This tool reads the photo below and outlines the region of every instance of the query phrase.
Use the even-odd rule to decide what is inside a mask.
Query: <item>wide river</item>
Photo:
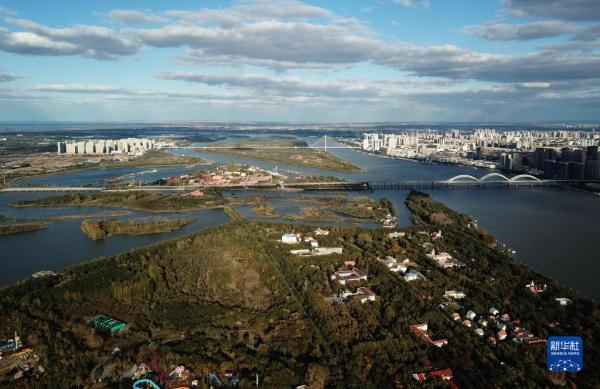
[[[574,190],[550,188],[516,189],[462,189],[429,191],[432,196],[454,209],[471,215],[478,220],[480,226],[492,232],[498,239],[517,251],[515,259],[597,301],[600,299],[600,284],[596,281],[600,273],[600,245],[596,241],[600,236],[600,197]],[[0,237],[1,266],[0,285],[25,277],[40,269],[58,270],[67,265],[98,256],[109,255],[160,240],[225,222],[228,217],[219,210],[194,212],[199,221],[176,232],[140,237],[112,237],[102,242],[92,242],[79,232],[80,219],[53,224],[46,230],[10,236]],[[276,166],[280,172],[301,172],[336,176],[355,181],[404,180],[424,180],[447,179],[458,174],[485,175],[488,171],[467,167],[416,163],[411,161],[396,160],[348,149],[329,149],[331,153],[350,161],[365,171],[356,173],[340,172],[246,159],[179,149],[176,153],[200,156],[215,163],[235,162],[248,163],[273,171]],[[117,171],[98,169],[30,179],[27,184],[85,184],[122,174],[149,170],[142,168]],[[60,210],[36,209],[15,209],[8,205],[17,198],[25,198],[24,194],[0,194],[0,213],[18,216],[39,216],[79,212],[92,213],[100,210],[87,208]],[[403,204],[407,191],[377,191],[370,196],[378,198],[386,196],[392,200],[398,209],[401,225],[410,224],[410,214]],[[169,168],[147,173],[147,181],[188,170],[183,168]],[[310,145],[319,138],[305,138]]]

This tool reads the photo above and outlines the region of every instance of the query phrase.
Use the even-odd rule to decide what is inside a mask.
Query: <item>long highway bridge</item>
[[[344,181],[322,182],[285,183],[283,189],[273,184],[260,184],[251,186],[237,185],[217,186],[216,188],[227,190],[271,190],[276,189],[303,190],[395,190],[418,189],[464,189],[487,188],[517,188],[540,187],[551,187],[592,183],[600,184],[600,180],[554,179],[540,179],[528,174],[523,174],[511,177],[505,176],[499,173],[490,173],[479,178],[471,175],[458,175],[445,180],[391,180],[367,182],[352,182]],[[95,192],[99,191],[116,192],[146,191],[163,192],[179,192],[198,188],[191,186],[143,186],[118,189],[94,186],[21,186],[2,188],[0,192]]]

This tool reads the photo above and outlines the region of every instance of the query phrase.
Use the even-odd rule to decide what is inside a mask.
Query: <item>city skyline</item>
[[[594,1],[586,0],[568,5],[561,1],[517,0],[488,1],[474,9],[470,1],[445,2],[441,1],[390,0],[375,3],[356,1],[346,3],[282,1],[275,8],[261,1],[144,3],[143,7],[133,2],[62,2],[60,7],[26,0],[17,4],[0,0],[0,117],[3,121],[132,121],[333,122],[498,122],[597,121],[600,90],[599,24],[600,8]]]

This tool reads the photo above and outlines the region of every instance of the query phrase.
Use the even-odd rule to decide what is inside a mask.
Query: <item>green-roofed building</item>
[[[98,330],[106,331],[112,334],[117,332],[125,327],[126,323],[113,318],[107,315],[102,314],[92,318],[88,323],[93,327]]]

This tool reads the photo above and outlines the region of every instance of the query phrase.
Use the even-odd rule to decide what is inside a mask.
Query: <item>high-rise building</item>
[[[588,159],[585,164],[585,178],[587,179],[596,180],[600,180],[600,160]]]
[[[544,165],[544,148],[538,148],[534,151],[533,155],[533,159],[534,165],[537,169],[543,169]]]
[[[586,154],[584,150],[580,149],[577,149],[573,151],[573,161],[576,162],[585,162],[586,156]]]
[[[565,179],[569,178],[568,176],[569,168],[568,170],[569,164],[569,162],[565,161],[560,161],[556,163],[556,178],[561,179]]]
[[[572,161],[573,159],[573,152],[571,148],[567,147],[561,149],[561,155],[560,157],[561,161],[568,162]]]
[[[478,160],[482,160],[483,158],[483,154],[482,147],[477,147],[476,150],[475,159]]]
[[[128,138],[129,139],[111,140],[94,140],[96,139],[82,141],[60,142],[57,143],[57,152],[60,154],[84,154],[88,155],[96,154],[125,153],[129,153],[133,152],[138,153],[153,149],[155,146],[154,140],[150,139],[146,139]]]
[[[598,160],[598,146],[588,146],[586,150],[586,159],[589,160]]]
[[[569,173],[568,177],[569,179],[573,179],[580,180],[585,178],[585,163],[583,162],[570,162],[569,165]]]
[[[555,178],[556,172],[556,161],[548,159],[544,161],[543,169],[544,173],[544,178],[548,179],[552,179]]]

